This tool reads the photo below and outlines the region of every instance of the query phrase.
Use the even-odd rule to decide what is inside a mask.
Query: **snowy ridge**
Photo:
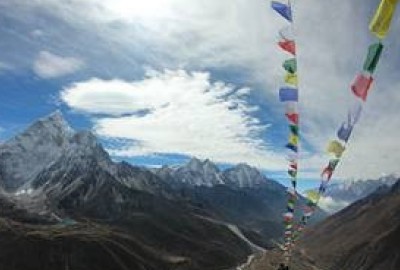
[[[59,111],[56,112],[46,117],[39,120],[30,126],[26,131],[10,140],[0,145],[0,178],[2,187],[8,190],[14,190],[27,182],[33,178],[51,162],[59,158],[64,150],[70,147],[70,140],[74,134],[73,130],[66,122]]]
[[[238,188],[253,188],[263,184],[271,183],[272,181],[266,178],[259,170],[246,164],[240,164],[232,168],[222,171],[213,163],[207,159],[203,161],[193,157],[186,165],[171,167],[164,166],[160,169],[153,170],[158,176],[166,182],[172,184],[181,184],[195,187],[198,186],[202,186],[211,187],[219,185],[226,185]]]
[[[393,174],[374,180],[356,180],[346,181],[330,184],[326,192],[320,202],[321,207],[328,212],[334,213],[344,208],[352,203],[365,197],[376,191],[377,189],[386,187],[390,187],[396,183],[400,176]]]

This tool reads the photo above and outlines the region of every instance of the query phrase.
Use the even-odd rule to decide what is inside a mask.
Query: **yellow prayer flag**
[[[320,193],[316,191],[307,191],[306,196],[307,194],[307,197],[311,202],[316,203],[319,201],[320,197]]]
[[[369,27],[370,31],[378,37],[378,38],[383,39],[386,35],[389,30],[390,26],[396,6],[398,2],[398,0],[382,0],[371,22]]]
[[[291,134],[289,138],[289,143],[295,146],[297,146],[299,141],[299,137],[297,135]]]
[[[345,150],[345,147],[339,142],[335,140],[329,143],[327,150],[328,153],[331,153],[335,155],[337,157],[335,158],[340,158]]]
[[[286,83],[293,86],[298,86],[298,79],[297,74],[287,73],[284,80],[285,80]]]

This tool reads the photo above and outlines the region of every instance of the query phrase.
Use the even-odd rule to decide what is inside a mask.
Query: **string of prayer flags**
[[[290,22],[292,22],[292,15],[291,8],[289,5],[282,3],[278,1],[272,1],[271,4],[272,9],[273,9],[279,14],[283,17]]]
[[[384,39],[387,34],[388,33],[393,16],[395,10],[398,3],[398,0],[382,0],[370,24],[369,28],[372,33],[376,35],[379,39]]]
[[[357,75],[351,87],[352,92],[358,97],[362,99],[364,101],[366,101],[367,97],[373,81],[373,79],[371,75],[370,75],[361,74]]]
[[[285,61],[281,66],[287,71],[283,79],[285,84],[279,90],[279,100],[285,104],[285,115],[286,115],[290,132],[287,145],[285,146],[291,151],[288,151],[288,157],[289,163],[288,174],[290,178],[292,188],[288,188],[287,212],[284,216],[285,231],[284,236],[284,256],[288,265],[291,257],[294,240],[294,233],[295,231],[293,226],[294,222],[295,208],[297,200],[297,191],[298,161],[299,141],[300,141],[298,104],[299,97],[298,84],[296,50],[296,43],[293,31],[293,26],[292,23],[289,27],[285,27],[279,31],[280,39],[277,44],[285,53],[290,54],[291,58]],[[285,3],[277,1],[272,1],[271,4],[272,9],[285,18],[291,24],[293,20],[292,15],[292,8],[290,0]]]
[[[384,47],[382,43],[380,42],[379,42],[369,46],[367,58],[366,59],[363,67],[364,71],[368,72],[372,74],[375,70],[378,64]]]
[[[328,146],[328,152],[334,154],[335,158],[329,160],[329,164],[322,170],[321,177],[321,182],[318,190],[307,194],[309,200],[303,210],[303,214],[298,229],[303,228],[307,225],[308,221],[317,209],[319,199],[326,191],[329,183],[336,169],[345,150],[350,137],[361,116],[363,103],[367,100],[368,93],[374,80],[372,76],[376,69],[382,54],[384,47],[381,40],[368,46],[368,54],[364,63],[363,68],[364,73],[357,75],[351,86],[351,90],[356,97],[356,105],[348,110],[347,120],[342,123],[337,133],[338,140],[331,141]],[[369,26],[370,31],[380,39],[385,37],[389,30],[395,9],[399,1],[397,0],[381,0],[380,4]],[[296,241],[299,233],[295,232],[295,236],[294,241]]]

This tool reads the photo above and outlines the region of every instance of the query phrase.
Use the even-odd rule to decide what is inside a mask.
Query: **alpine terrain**
[[[272,246],[273,241],[282,237],[281,215],[286,203],[286,188],[274,181],[268,179],[256,169],[244,164],[222,171],[209,160],[202,161],[194,158],[186,165],[151,169],[133,166],[125,162],[114,163],[95,136],[88,131],[76,132],[68,125],[60,112],[56,112],[35,122],[22,133],[0,145],[0,236],[1,240],[0,269],[17,270],[41,269],[45,270],[72,269],[228,269],[245,262],[251,254]]]

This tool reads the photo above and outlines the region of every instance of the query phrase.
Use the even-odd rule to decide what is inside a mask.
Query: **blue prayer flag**
[[[344,122],[337,133],[338,138],[343,141],[347,143],[351,135],[353,128],[353,126],[346,125]]]
[[[294,101],[298,101],[298,90],[294,88],[284,87],[279,90],[279,97],[281,102]]]
[[[291,150],[292,150],[292,151],[297,153],[298,151],[298,147],[294,145],[289,143],[289,144],[286,145],[286,149],[287,148]]]
[[[291,22],[292,22],[292,16],[291,7],[287,5],[277,1],[272,1],[271,3],[271,7],[278,13],[286,19]]]

